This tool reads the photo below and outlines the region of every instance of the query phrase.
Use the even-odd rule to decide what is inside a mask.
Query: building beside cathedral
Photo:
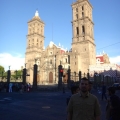
[[[94,33],[93,29],[94,25],[92,17],[92,6],[89,1],[90,0],[78,0],[72,4],[72,17],[73,15],[72,22],[72,31],[73,31],[71,40],[69,40],[69,44],[72,44],[72,47],[70,51],[68,51],[64,49],[59,45],[57,45],[51,41],[49,45],[45,48],[44,47],[44,42],[45,38],[44,33],[44,28],[45,24],[40,17],[38,11],[35,12],[35,16],[29,21],[28,22],[27,47],[26,45],[25,61],[27,70],[27,74],[30,74],[30,76],[27,76],[27,82],[30,82],[32,85],[33,79],[33,65],[36,63],[38,66],[38,76],[37,74],[38,80],[38,84],[58,83],[58,65],[62,65],[64,69],[64,73],[66,76],[68,67],[70,66],[71,70],[71,72],[75,72],[77,73],[81,70],[82,72],[87,73],[90,65],[95,65],[96,63],[96,47],[94,39]]]

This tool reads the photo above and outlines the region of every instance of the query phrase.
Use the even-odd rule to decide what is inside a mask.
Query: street
[[[64,93],[61,92],[63,91],[58,91],[54,92],[37,92],[25,93],[21,94],[16,92],[12,93],[0,93],[0,120],[26,120],[24,119],[33,120],[37,119],[42,120],[66,120],[66,99],[69,95],[71,95],[70,91],[68,91]],[[101,95],[99,91],[93,90],[93,94],[97,95],[98,98],[100,103],[102,113],[101,118],[101,120],[105,120],[105,111],[106,101],[101,101]],[[120,95],[119,92],[118,94]]]

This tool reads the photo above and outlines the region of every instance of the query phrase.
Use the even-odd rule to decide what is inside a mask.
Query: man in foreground
[[[100,107],[98,101],[98,99],[96,98],[97,97],[89,93],[89,82],[87,78],[82,78],[79,86],[80,88],[80,92],[76,94],[73,95],[70,100],[68,106],[67,110],[68,114],[67,120],[100,120],[100,116],[101,112],[100,111]]]

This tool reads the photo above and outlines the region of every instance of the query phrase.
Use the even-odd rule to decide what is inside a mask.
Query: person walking
[[[77,93],[73,95],[72,96],[70,99],[69,103],[68,104],[67,111],[68,113],[67,120],[100,120],[101,110],[100,112],[100,107],[97,97],[89,93],[89,82],[87,78],[82,78],[80,82],[79,89],[80,87],[80,91]]]
[[[89,92],[92,93],[91,91],[92,89],[93,84],[90,80],[89,83]]]
[[[108,103],[106,109],[106,119],[109,120],[120,120],[120,98],[116,95],[115,94],[115,89],[113,87],[109,87],[108,90],[108,95],[110,96],[110,100],[108,100]]]
[[[9,92],[12,92],[12,85],[13,87],[12,83],[9,83]]]
[[[100,99],[104,100],[104,97],[107,101],[106,90],[106,86],[104,82],[101,84],[103,84],[102,87],[102,98]]]
[[[71,96],[67,97],[66,102],[67,104],[67,106],[72,95],[75,94],[79,92],[79,86],[72,86],[71,89],[71,94],[72,94]]]

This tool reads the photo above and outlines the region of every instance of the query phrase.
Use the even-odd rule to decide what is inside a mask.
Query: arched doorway
[[[49,83],[53,83],[53,73],[51,71],[49,74]]]

